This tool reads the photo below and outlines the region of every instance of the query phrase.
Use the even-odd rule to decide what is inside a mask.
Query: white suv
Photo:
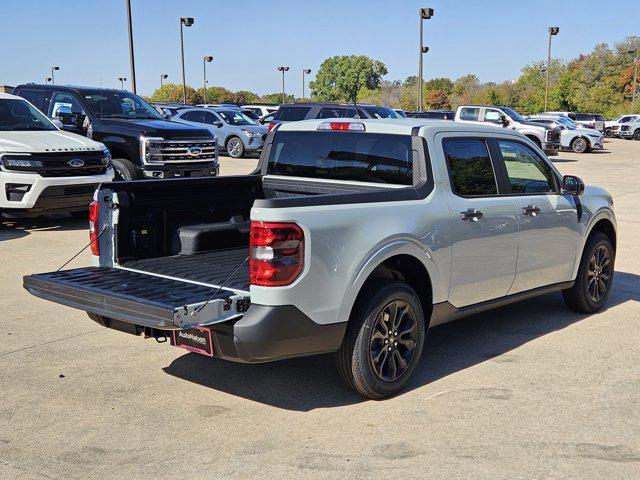
[[[86,216],[94,191],[101,182],[111,181],[113,177],[109,150],[102,144],[85,137],[61,130],[30,103],[21,97],[0,93],[0,219],[3,213],[13,216],[33,216],[55,212],[66,212]]]
[[[587,153],[595,149],[600,149],[604,148],[604,134],[598,131],[590,128],[584,128],[574,122],[568,117],[560,115],[548,115],[540,114],[526,117],[537,123],[541,123],[552,126],[559,126],[561,130],[560,135],[561,148],[567,150],[571,150],[577,153]]]

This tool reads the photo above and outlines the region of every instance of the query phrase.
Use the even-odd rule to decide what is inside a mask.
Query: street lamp
[[[163,80],[167,79],[168,78],[168,74],[161,74],[160,77],[160,86],[162,89],[163,85]]]
[[[50,77],[44,77],[45,81],[45,84],[47,84],[52,81],[52,78]]]
[[[207,103],[206,98],[207,86],[206,67],[206,63],[210,63],[214,60],[214,56],[204,56],[203,59],[203,103]]]
[[[423,55],[429,51],[429,48],[424,46],[423,41],[423,20],[429,20],[433,15],[435,11],[431,8],[419,8],[419,15],[420,28],[419,63],[418,88],[417,104],[418,111],[423,111],[423,94],[422,90],[423,82]]]
[[[282,104],[286,103],[285,102],[285,72],[289,70],[291,68],[287,66],[278,66],[277,70],[282,72]]]
[[[544,107],[545,113],[547,110],[548,96],[549,84],[550,70],[551,50],[551,46],[552,36],[559,34],[559,27],[548,27],[549,34],[548,47],[548,55],[546,73],[546,79],[545,98]]]
[[[132,84],[132,90],[135,95],[136,93],[136,80],[135,71],[134,52],[133,39],[132,26],[131,7],[130,0],[126,0],[128,31],[129,46],[130,62],[131,78]]]
[[[194,18],[190,17],[180,17],[180,31],[181,53],[182,74],[183,86],[183,103],[187,104],[186,95],[186,80],[185,75],[184,54],[183,31],[183,25],[188,28],[194,24]]]
[[[311,69],[303,69],[302,72],[302,97],[304,100],[305,96],[305,75],[307,75],[311,73]]]
[[[58,66],[52,66],[51,69],[51,83],[54,84],[55,84],[55,77],[54,72],[60,70],[60,67]]]
[[[127,80],[126,77],[118,77],[119,82],[120,80],[121,85],[121,89],[124,90],[124,82]]]
[[[634,63],[634,76],[632,86],[632,97],[631,114],[635,113],[635,97],[637,86],[638,63],[639,61],[638,53],[640,48],[640,39],[636,36],[636,48],[634,52],[634,50],[630,50],[627,52],[634,55],[633,61]]]

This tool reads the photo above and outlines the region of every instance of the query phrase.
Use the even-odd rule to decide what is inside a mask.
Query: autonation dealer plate
[[[178,347],[194,352],[208,356],[213,356],[213,345],[211,331],[205,328],[197,327],[187,329],[173,331],[173,344]]]

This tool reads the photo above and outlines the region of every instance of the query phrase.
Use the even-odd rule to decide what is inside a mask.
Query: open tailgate
[[[181,329],[193,326],[212,324],[228,320],[245,312],[249,305],[249,294],[244,295],[222,288],[206,286],[117,268],[87,267],[69,270],[25,276],[23,285],[25,289],[35,296],[92,313],[139,325],[162,329]]]

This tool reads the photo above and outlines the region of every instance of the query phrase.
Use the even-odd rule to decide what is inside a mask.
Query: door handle
[[[479,219],[483,218],[483,214],[482,212],[478,210],[473,208],[470,208],[466,211],[460,212],[460,216],[461,220],[477,222]]]
[[[523,207],[522,210],[523,215],[528,215],[533,217],[537,216],[540,212],[540,208],[535,206],[529,205],[527,207]]]

